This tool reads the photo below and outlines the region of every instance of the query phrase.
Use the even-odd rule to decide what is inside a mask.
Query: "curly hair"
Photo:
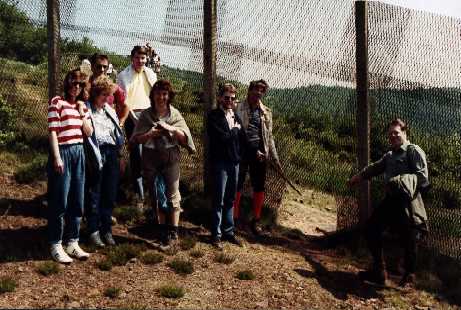
[[[263,86],[264,88],[264,92],[268,92],[267,91],[269,87],[268,83],[265,80],[261,79],[259,80],[255,80],[250,82],[248,90],[250,91],[258,86]]]
[[[112,80],[108,77],[104,75],[102,75],[98,77],[92,82],[90,93],[90,101],[93,101],[96,97],[105,92],[112,93],[114,92],[116,88],[116,84],[112,82]]]
[[[225,83],[220,85],[219,84],[218,91],[218,96],[224,96],[222,95],[226,92],[229,92],[235,94],[237,90],[235,86],[233,84],[229,83]]]

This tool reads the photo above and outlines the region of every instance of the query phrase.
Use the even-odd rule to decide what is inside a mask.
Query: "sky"
[[[246,83],[251,80],[265,77],[271,85],[278,87],[292,87],[314,84],[352,86],[351,78],[344,78],[344,70],[350,72],[354,65],[355,47],[353,43],[355,39],[352,19],[353,1],[347,0],[218,0],[220,42],[228,43],[235,50],[218,51],[218,74]],[[435,86],[446,86],[461,87],[459,73],[461,49],[461,0],[383,0],[382,2],[428,13],[413,12],[410,16],[401,10],[390,10],[370,2],[373,13],[370,17],[372,24],[370,31],[370,70],[397,78]],[[84,36],[90,37],[97,45],[115,53],[127,55],[133,46],[150,41],[160,54],[163,63],[173,67],[201,72],[201,50],[188,45],[180,46],[162,43],[157,41],[163,33],[174,34],[178,28],[182,37],[185,31],[192,30],[192,37],[202,38],[194,29],[201,29],[201,18],[196,10],[204,0],[61,0],[62,14],[70,7],[76,13],[66,20],[76,26],[103,30],[98,32],[92,31],[62,29],[62,36],[80,39]],[[32,19],[46,21],[44,0],[18,0],[19,5]],[[169,20],[175,24],[169,28],[166,24],[167,6],[174,2],[178,3],[177,17]],[[242,45],[246,47],[241,53],[237,48]],[[108,28],[115,32],[111,34],[104,32]],[[273,57],[271,53],[282,56]],[[446,18],[439,15],[455,17]],[[321,62],[328,63],[324,67]]]
[[[447,16],[455,17],[461,19],[461,0],[383,0],[380,2],[383,2],[391,4],[418,10],[434,13]]]

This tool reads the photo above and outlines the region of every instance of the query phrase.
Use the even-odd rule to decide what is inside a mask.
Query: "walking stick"
[[[270,163],[279,174],[290,186],[291,187],[301,196],[302,196],[302,194],[296,186],[291,182],[278,165],[277,165],[272,161],[270,161]]]

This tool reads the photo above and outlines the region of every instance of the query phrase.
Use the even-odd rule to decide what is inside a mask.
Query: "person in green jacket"
[[[390,227],[395,229],[400,233],[402,244],[405,250],[404,265],[405,271],[399,285],[403,286],[414,283],[417,252],[417,241],[420,235],[427,232],[427,216],[421,194],[429,186],[427,161],[424,151],[418,146],[410,143],[407,138],[407,126],[402,120],[397,118],[390,122],[388,129],[388,136],[391,149],[379,160],[369,165],[349,180],[349,185],[353,186],[380,174],[384,174],[385,192],[385,198],[373,212],[365,227],[367,244],[373,259],[372,269],[359,272],[359,276],[362,280],[384,285],[387,277],[383,255],[383,245],[382,234],[384,230]]]

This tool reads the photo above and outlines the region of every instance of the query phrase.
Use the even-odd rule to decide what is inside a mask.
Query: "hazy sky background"
[[[291,87],[313,84],[352,86],[351,73],[346,71],[354,66],[355,44],[354,24],[352,19],[353,2],[349,0],[218,0],[219,41],[228,43],[236,49],[220,50],[218,56],[218,73],[245,83],[252,79],[265,77],[272,86]],[[461,65],[461,0],[455,0],[386,0],[382,2],[424,12],[412,11],[371,3],[370,56],[370,71],[431,86],[444,86],[461,87],[460,69]],[[162,44],[158,40],[164,33],[171,34],[178,30],[191,38],[201,39],[201,13],[202,1],[198,0],[109,0],[61,0],[62,22],[67,22],[78,27],[89,27],[103,31],[91,31],[62,29],[62,36],[80,39],[84,36],[91,38],[97,45],[115,53],[127,55],[133,46],[151,41],[161,56],[163,63],[178,68],[201,71],[201,51],[193,47]],[[46,5],[43,0],[20,0],[19,5],[32,19],[46,22]],[[178,4],[173,26],[166,25],[168,5],[174,2]],[[263,55],[253,55],[253,48],[281,55],[280,59],[265,59]],[[318,62],[327,63],[325,67],[318,70],[316,66]],[[104,33],[106,28],[113,30],[113,34]],[[242,45],[246,47],[242,52],[237,48]]]

